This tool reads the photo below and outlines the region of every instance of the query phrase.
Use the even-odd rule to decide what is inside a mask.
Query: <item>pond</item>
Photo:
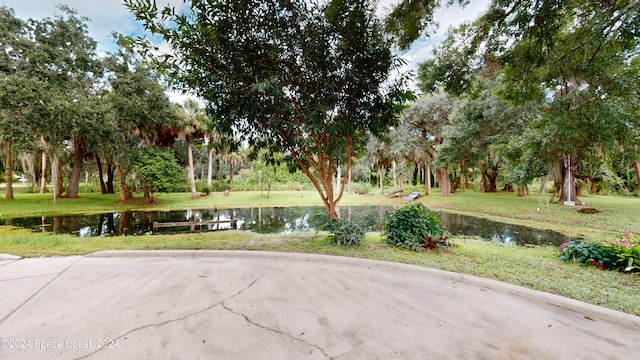
[[[311,206],[301,207],[211,209],[173,211],[137,211],[76,216],[34,217],[7,219],[0,219],[0,225],[10,225],[44,232],[76,234],[81,237],[179,233],[230,229],[249,230],[260,233],[287,233],[301,231],[319,231],[329,221],[325,207]],[[520,245],[531,244],[544,244],[559,245],[569,239],[566,235],[553,231],[497,222],[481,218],[443,212],[441,216],[448,230],[454,235],[475,235],[490,240],[496,240],[504,243]],[[368,231],[381,231],[385,220],[395,208],[388,206],[340,206],[341,215],[344,219],[358,223]]]

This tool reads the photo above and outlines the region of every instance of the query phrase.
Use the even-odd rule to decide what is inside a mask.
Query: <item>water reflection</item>
[[[232,229],[249,230],[260,233],[287,233],[301,231],[320,231],[328,221],[327,213],[324,207],[285,207],[283,208],[251,208],[190,210],[159,212],[125,212],[90,215],[55,217],[31,217],[0,220],[0,225],[11,225],[43,232],[76,234],[81,237],[135,235],[208,231]],[[480,218],[447,213],[442,213],[442,218],[451,234],[473,235],[510,244],[548,244],[559,245],[567,240],[566,236],[556,232],[496,222]],[[385,220],[395,208],[388,206],[343,206],[340,211],[344,219],[355,222],[369,231],[381,231]]]

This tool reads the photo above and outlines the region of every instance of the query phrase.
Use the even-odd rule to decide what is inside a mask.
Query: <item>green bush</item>
[[[640,246],[636,246],[634,247],[621,247],[620,251],[617,255],[620,259],[620,265],[623,270],[628,272],[633,271],[640,271]]]
[[[205,195],[209,195],[212,191],[212,186],[209,186],[206,181],[200,180],[196,180],[195,185],[196,183],[196,189],[200,194]]]
[[[616,264],[619,260],[615,253],[612,252],[612,247],[607,246],[597,243],[581,242],[577,242],[563,243],[559,248],[557,252],[560,259],[567,262],[572,262],[584,265],[591,265],[603,269],[613,269],[618,268]]]
[[[579,242],[564,243],[557,249],[556,253],[561,260],[581,264],[585,266],[595,266],[604,270],[613,270],[630,272],[640,270],[640,246],[632,246],[623,240],[622,242],[611,245],[605,245],[597,243]]]
[[[370,184],[368,183],[354,183],[352,186],[352,190],[354,193],[362,195],[369,194],[372,188]]]
[[[365,236],[365,230],[355,223],[347,221],[337,220],[332,220],[329,224],[325,226],[325,229],[333,233],[329,238],[332,244],[351,246],[358,246]]]
[[[450,245],[447,241],[449,234],[446,230],[439,214],[427,208],[421,203],[416,203],[396,209],[387,219],[384,226],[384,234],[386,237],[386,242],[392,245],[417,251],[429,249],[439,248]]]

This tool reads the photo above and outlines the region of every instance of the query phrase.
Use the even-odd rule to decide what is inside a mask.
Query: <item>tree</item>
[[[44,82],[47,95],[42,100],[47,108],[46,116],[38,117],[37,130],[51,150],[53,159],[52,170],[55,197],[60,195],[58,163],[60,153],[66,146],[65,142],[70,141],[73,148],[73,164],[66,196],[77,197],[80,177],[86,143],[90,143],[96,128],[104,125],[101,102],[97,97],[97,80],[101,77],[102,65],[95,52],[96,42],[89,36],[86,23],[89,19],[77,16],[77,11],[63,5],[57,6],[62,15],[38,20],[31,20],[33,30],[32,34],[34,45],[28,54],[31,65],[31,75]]]
[[[42,84],[28,75],[29,60],[25,55],[33,44],[29,39],[29,30],[27,24],[14,16],[13,10],[3,6],[0,10],[0,142],[4,155],[4,163],[6,186],[5,199],[13,199],[13,171],[14,149],[17,145],[29,143],[32,131],[29,119],[38,111],[37,106],[40,98],[39,94]]]
[[[187,99],[183,105],[183,107],[186,112],[186,116],[182,125],[182,131],[187,142],[188,168],[188,175],[192,198],[197,198],[197,192],[195,183],[195,179],[193,157],[193,150],[192,148],[194,137],[203,135],[204,121],[204,114],[198,103],[192,99]]]
[[[441,0],[400,0],[392,9],[385,21],[385,28],[392,37],[400,49],[404,50],[408,49],[410,45],[422,35],[426,28],[433,25],[433,15],[437,7],[441,5]],[[456,3],[462,5],[466,5],[470,0],[447,0],[445,4],[450,5]]]
[[[392,82],[388,81],[390,72],[398,63],[392,54],[380,20],[376,17],[374,3],[368,0],[346,1],[334,0],[322,3],[299,0],[247,0],[230,2],[217,0],[192,2],[189,14],[181,15],[170,8],[158,9],[153,2],[146,0],[125,0],[127,5],[148,30],[160,35],[172,46],[173,53],[160,56],[158,61],[177,84],[192,90],[206,101],[217,130],[222,133],[239,133],[246,141],[261,137],[271,140],[303,170],[319,193],[331,218],[337,218],[336,205],[343,195],[344,187],[334,188],[332,178],[341,163],[350,168],[353,155],[366,143],[367,131],[378,134],[397,121],[398,105],[409,96],[403,88],[404,77]]]
[[[429,94],[421,96],[404,114],[406,121],[411,128],[419,137],[420,146],[422,147],[422,152],[430,158],[429,160],[435,160],[437,147],[444,141],[443,132],[446,126],[449,122],[449,117],[454,104],[453,99],[446,94],[442,93]],[[442,196],[449,196],[450,185],[447,170],[447,163],[444,161],[438,161],[438,168],[439,182]],[[425,193],[428,192],[428,184],[425,182]],[[430,169],[424,172],[429,176]],[[427,161],[427,166],[430,161]]]
[[[377,172],[378,178],[378,185],[380,189],[380,193],[384,195],[384,180],[386,169],[390,166],[391,162],[389,151],[389,143],[388,139],[371,135],[368,140],[365,149],[365,154],[360,160],[368,165],[370,169]]]
[[[618,99],[621,79],[614,69],[628,65],[638,52],[638,29],[640,25],[640,2],[636,0],[618,1],[571,1],[537,0],[518,1],[494,0],[486,13],[465,31],[461,31],[455,42],[462,61],[440,61],[440,68],[462,69],[457,64],[477,69],[496,61],[504,74],[502,96],[518,105],[534,99],[548,104],[531,126],[537,132],[541,147],[538,156],[546,160],[550,167],[560,165],[562,181],[560,200],[580,202],[576,197],[575,174],[581,163],[595,153],[613,151],[618,143],[632,137],[630,133],[637,125],[637,120],[632,120]],[[460,71],[449,71],[456,75]]]
[[[183,170],[170,152],[165,151],[155,148],[145,148],[138,152],[134,166],[135,172],[145,187],[149,189],[149,201],[154,202],[153,192],[160,192],[167,193],[176,191],[182,187],[184,175]]]
[[[124,37],[118,37],[120,47],[117,54],[113,54],[108,61],[109,79],[112,89],[108,99],[113,115],[111,126],[113,137],[109,147],[104,148],[114,160],[118,177],[120,199],[124,201],[129,199],[125,181],[125,172],[132,169],[132,164],[136,161],[133,150],[138,148],[141,143],[150,146],[154,145],[167,146],[173,143],[179,132],[177,120],[177,115],[157,77],[149,68],[128,49],[129,45]]]

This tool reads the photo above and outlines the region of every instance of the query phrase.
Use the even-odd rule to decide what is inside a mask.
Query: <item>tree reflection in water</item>
[[[321,231],[329,219],[325,207],[311,206],[307,207],[247,208],[190,210],[159,212],[122,212],[75,216],[53,217],[32,217],[0,220],[0,224],[32,229],[36,231],[75,234],[82,237],[97,236],[112,236],[224,230],[230,229],[249,230],[260,233],[287,233],[305,231]],[[490,240],[496,240],[504,243],[520,245],[529,244],[546,244],[559,245],[567,240],[567,236],[557,232],[510,224],[496,222],[481,218],[448,213],[441,213],[443,220],[448,230],[454,235],[475,235]],[[355,222],[369,231],[382,231],[385,220],[395,208],[388,206],[341,206],[341,213],[345,220]],[[154,229],[153,223],[183,223],[173,227]]]

